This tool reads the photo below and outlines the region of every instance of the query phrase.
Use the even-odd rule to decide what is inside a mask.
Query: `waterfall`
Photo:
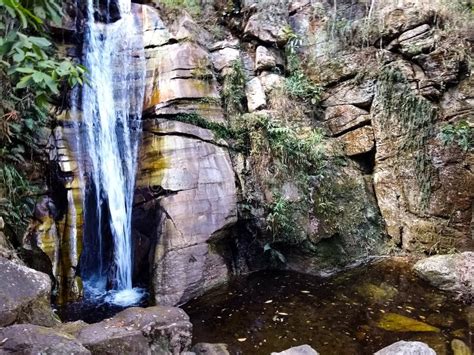
[[[84,220],[83,254],[81,257],[80,272],[84,282],[86,295],[106,295],[106,300],[119,305],[135,304],[141,297],[143,292],[139,289],[134,289],[132,283],[132,256],[131,219],[137,158],[138,143],[141,135],[140,121],[143,104],[145,68],[144,59],[144,50],[137,18],[132,14],[130,0],[118,0],[120,19],[110,23],[97,22],[94,16],[94,0],[88,0],[88,13],[84,37],[83,62],[88,71],[87,79],[88,83],[83,87],[80,108],[81,122],[78,134],[80,149],[85,158],[78,169],[83,180]],[[109,255],[112,248],[114,256]]]

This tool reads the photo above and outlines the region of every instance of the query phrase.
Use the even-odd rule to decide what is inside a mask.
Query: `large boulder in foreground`
[[[181,308],[155,306],[147,308],[130,308],[123,311],[112,318],[93,324],[84,327],[77,332],[77,339],[94,354],[179,354],[188,350],[191,344],[192,332],[192,326],[187,315]]]
[[[0,257],[0,326],[7,326],[16,323],[29,323],[46,326],[53,326],[59,322],[54,318],[50,305],[51,282],[49,276],[45,274],[32,269],[4,258]]]
[[[376,352],[374,355],[436,355],[436,352],[427,345],[421,342],[414,341],[412,342],[403,341],[399,341]]]
[[[50,328],[28,324],[18,324],[6,328],[0,329],[0,354],[10,354],[8,353],[29,355],[38,354],[73,354],[75,355],[90,354],[90,351],[80,344],[75,338],[68,334],[56,331]]]
[[[463,298],[474,299],[474,252],[464,252],[464,253],[448,255],[436,255],[420,261],[415,264],[414,269],[417,274],[422,278],[426,280],[439,289],[456,293]]]

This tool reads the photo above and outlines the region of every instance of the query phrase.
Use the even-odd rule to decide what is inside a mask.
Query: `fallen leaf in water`
[[[288,316],[288,313],[281,312],[277,312],[278,315]]]
[[[308,294],[310,293],[310,291],[302,290],[301,293]]]
[[[238,338],[237,340],[240,342],[244,342],[248,339],[246,338]]]
[[[271,303],[274,301],[270,300],[268,300],[263,303],[267,304]]]

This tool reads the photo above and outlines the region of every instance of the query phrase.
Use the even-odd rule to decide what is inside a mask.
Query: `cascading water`
[[[144,50],[136,18],[132,14],[130,0],[118,0],[120,18],[112,23],[102,23],[95,20],[94,11],[94,0],[88,0],[88,13],[84,37],[83,62],[88,71],[88,84],[83,87],[80,108],[82,117],[79,132],[79,148],[85,158],[79,169],[83,178],[84,218],[84,244],[80,265],[80,273],[83,279],[86,295],[103,298],[112,303],[123,306],[137,303],[143,295],[143,290],[132,287],[132,259],[131,218],[137,158],[137,149],[140,136],[140,121],[143,104],[145,67],[144,62]]]

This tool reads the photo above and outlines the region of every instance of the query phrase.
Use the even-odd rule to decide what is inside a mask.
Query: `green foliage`
[[[457,144],[462,150],[466,152],[473,149],[474,143],[474,135],[473,128],[469,124],[469,123],[463,120],[456,123],[449,123],[444,125],[441,129],[439,136],[442,141],[444,145],[450,145]]]
[[[291,31],[287,36],[289,39],[286,46],[286,53],[289,76],[285,79],[285,83],[284,87],[287,95],[294,99],[299,99],[307,103],[314,105],[318,104],[320,100],[322,92],[322,88],[311,81],[303,70],[301,61],[297,53],[297,50],[301,44],[301,39]]]
[[[160,4],[170,11],[185,10],[191,14],[193,16],[198,16],[202,13],[201,5],[199,0],[160,0]]]
[[[288,244],[298,244],[305,240],[306,237],[305,232],[302,228],[300,223],[298,223],[298,217],[302,207],[302,204],[289,201],[284,197],[275,193],[274,201],[271,205],[266,219],[268,231],[271,231],[273,239],[273,243],[283,241]]]
[[[400,125],[401,128],[402,138],[400,149],[413,154],[414,158],[416,177],[421,193],[420,207],[425,208],[429,202],[431,194],[432,165],[430,156],[427,148],[429,139],[433,136],[433,126],[437,116],[437,109],[426,99],[413,93],[406,78],[398,68],[386,67],[381,73],[379,77],[378,90],[383,110],[384,125]]]
[[[230,116],[238,114],[244,112],[245,87],[246,82],[246,78],[242,61],[240,60],[234,60],[232,64],[230,71],[225,77],[223,87],[222,94],[226,111]]]
[[[58,100],[60,95],[67,95],[67,88],[83,83],[85,68],[74,64],[69,60],[56,58],[54,47],[46,34],[46,22],[61,22],[61,7],[57,1],[51,0],[20,1],[16,0],[0,0],[0,147],[0,214],[5,220],[10,230],[20,235],[31,212],[32,196],[37,192],[37,188],[29,182],[26,177],[36,165],[29,162],[39,152],[35,137],[50,121],[50,104]]]
[[[196,113],[189,114],[179,114],[173,118],[174,120],[190,124],[213,131],[216,134],[217,138],[229,139],[234,137],[235,133],[224,125],[219,123],[213,122],[208,120]]]

